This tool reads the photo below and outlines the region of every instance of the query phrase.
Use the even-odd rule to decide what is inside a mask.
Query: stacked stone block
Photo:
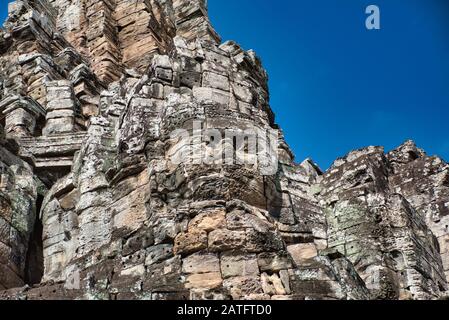
[[[6,134],[13,137],[26,137],[33,136],[37,128],[38,120],[42,118],[45,113],[42,107],[31,98],[27,97],[26,98],[12,95],[3,100],[0,104],[0,109],[2,113],[0,117],[4,119]]]
[[[77,115],[79,107],[76,102],[71,82],[61,80],[59,81],[49,82],[47,86],[47,95],[49,102],[47,103],[46,124],[43,130],[43,135],[48,136],[56,134],[74,132],[77,126],[75,119],[78,115]]]
[[[93,69],[101,81],[108,82],[116,80],[120,77],[120,66],[121,54],[118,45],[118,41],[116,27],[116,23],[113,14],[115,7],[115,0],[89,0],[86,4],[86,15],[89,24],[89,28],[86,33],[87,39],[87,44],[89,48],[92,59]]]

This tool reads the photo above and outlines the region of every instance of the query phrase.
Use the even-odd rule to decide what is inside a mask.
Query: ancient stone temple
[[[0,32],[0,299],[225,299],[441,299],[447,297],[449,271],[449,165],[440,158],[429,156],[409,141],[389,153],[377,146],[351,152],[323,173],[311,159],[297,164],[278,127],[269,104],[267,75],[255,53],[229,41],[223,43],[208,19],[206,0],[18,0],[9,4],[9,15]],[[250,142],[242,143],[219,133],[251,129],[261,132],[276,132],[275,159],[271,158],[272,172],[263,169],[264,165],[238,161],[249,149]],[[233,161],[203,161],[224,146],[234,152]],[[177,140],[172,132],[183,131],[214,132],[214,138],[194,135]],[[198,158],[193,161],[171,161],[184,152]],[[268,152],[257,147],[257,157]]]

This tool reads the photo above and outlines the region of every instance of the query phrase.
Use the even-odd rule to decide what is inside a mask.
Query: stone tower
[[[205,0],[18,0],[9,4],[9,16],[0,32],[0,291],[0,298],[59,299],[437,299],[445,296],[449,274],[449,166],[439,157],[429,157],[411,141],[386,154],[380,146],[357,150],[337,162],[325,173],[310,159],[297,165],[270,108],[267,75],[255,53],[229,41],[223,43],[209,21]],[[221,156],[230,150],[232,157]]]

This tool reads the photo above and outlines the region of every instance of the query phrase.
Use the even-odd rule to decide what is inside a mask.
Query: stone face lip
[[[0,32],[0,299],[246,299],[254,300],[355,299],[441,299],[447,297],[449,270],[449,165],[440,158],[428,156],[410,140],[389,153],[376,146],[350,152],[324,173],[310,158],[296,165],[292,153],[277,126],[269,102],[267,75],[258,56],[230,41],[223,43],[209,22],[205,0],[19,0],[9,4],[9,16]],[[258,147],[252,155],[252,129],[267,148]],[[222,161],[227,154],[221,148],[231,152],[231,162]],[[240,143],[236,132],[247,132]],[[245,160],[265,160],[249,164]]]

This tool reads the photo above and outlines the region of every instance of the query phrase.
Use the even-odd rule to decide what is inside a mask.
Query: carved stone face
[[[146,299],[409,299],[438,298],[447,287],[448,251],[448,166],[441,159],[428,157],[410,141],[386,155],[379,146],[358,150],[337,161],[325,174],[309,159],[298,165],[275,122],[269,103],[267,75],[255,53],[230,42],[221,44],[207,17],[204,0],[114,0],[37,0],[16,3],[0,39],[0,76],[3,84],[0,105],[9,139],[4,139],[0,125],[0,290],[39,282],[55,284],[20,292],[29,298]]]

